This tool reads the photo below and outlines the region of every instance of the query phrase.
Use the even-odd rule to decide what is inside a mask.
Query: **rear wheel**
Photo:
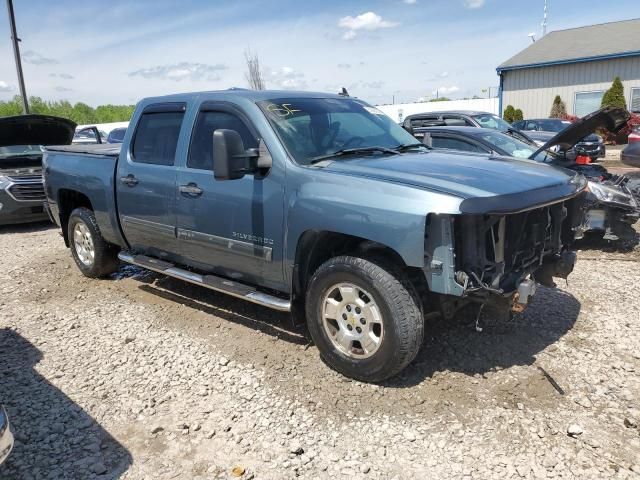
[[[397,374],[414,359],[422,343],[424,323],[419,301],[409,282],[402,273],[391,267],[360,258],[348,256],[332,258],[323,264],[314,274],[309,284],[306,301],[308,328],[322,358],[330,367],[347,376],[361,381],[378,382]]]
[[[101,234],[93,212],[87,208],[81,207],[74,210],[70,215],[67,228],[69,242],[75,263],[84,275],[91,278],[97,278],[106,276],[116,271],[118,267],[117,252],[116,248],[104,240]]]

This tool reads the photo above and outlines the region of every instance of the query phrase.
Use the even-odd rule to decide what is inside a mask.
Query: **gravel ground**
[[[0,470],[1,479],[196,479],[229,478],[283,479],[290,478],[640,478],[640,322],[639,252],[584,250],[568,285],[552,290],[543,288],[525,314],[511,322],[498,324],[485,318],[481,334],[468,325],[439,322],[429,325],[423,350],[403,375],[380,387],[343,379],[320,362],[316,349],[308,344],[304,329],[291,327],[287,316],[127,266],[109,280],[89,280],[80,275],[56,230],[47,226],[0,228],[0,401],[6,405],[17,437],[15,450]]]

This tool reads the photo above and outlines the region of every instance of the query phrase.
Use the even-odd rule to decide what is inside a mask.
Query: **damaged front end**
[[[626,185],[628,177],[610,175],[610,179],[602,182],[589,181],[588,186],[589,191],[586,197],[585,208],[586,213],[583,231],[599,231],[603,233],[603,238],[612,241],[619,241],[635,245],[637,241],[635,230],[632,226],[640,219],[640,206],[634,193],[630,191]]]
[[[453,316],[458,309],[471,302],[487,306],[503,314],[523,312],[535,293],[537,283],[549,287],[555,286],[553,277],[566,278],[573,270],[577,256],[570,248],[576,232],[583,223],[583,211],[584,193],[558,202],[510,213],[443,215],[429,214],[425,250],[425,272],[431,292],[445,294],[440,296],[441,312],[447,318]]]

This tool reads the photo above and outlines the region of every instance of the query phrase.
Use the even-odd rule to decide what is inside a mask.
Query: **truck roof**
[[[202,97],[203,99],[220,100],[231,96],[239,98],[243,98],[253,102],[278,98],[344,98],[339,95],[321,92],[298,91],[290,90],[253,90],[237,88],[232,88],[227,90],[209,91],[193,92],[154,97],[149,97],[144,99],[145,103],[161,101],[165,102],[170,101],[186,101],[198,97]]]

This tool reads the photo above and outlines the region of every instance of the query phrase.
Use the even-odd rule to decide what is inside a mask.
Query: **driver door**
[[[281,286],[283,279],[282,259],[284,230],[283,225],[284,175],[283,166],[275,164],[265,175],[249,174],[238,180],[215,180],[213,168],[213,132],[218,129],[229,129],[239,132],[245,149],[259,147],[260,136],[247,117],[237,108],[224,102],[209,102],[202,105],[196,118],[186,163],[178,172],[177,233],[180,251],[185,262],[201,270],[217,273],[227,277],[269,287]]]

